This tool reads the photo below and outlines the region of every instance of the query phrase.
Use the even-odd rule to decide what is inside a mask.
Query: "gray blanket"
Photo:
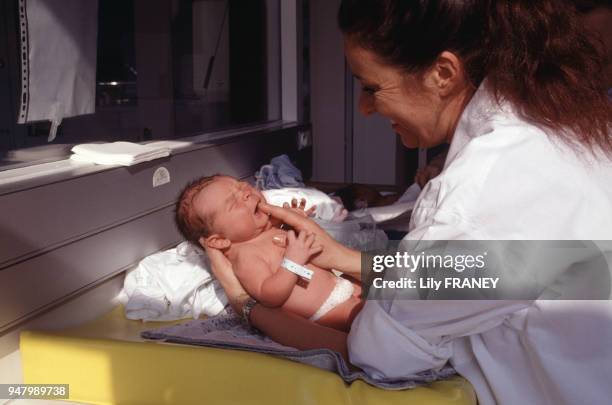
[[[240,319],[234,315],[224,315],[202,320],[191,320],[177,325],[159,328],[142,332],[141,336],[146,339],[161,340],[166,342],[249,351],[268,354],[331,371],[337,373],[347,384],[360,379],[376,387],[393,390],[408,389],[454,375],[455,371],[449,365],[437,371],[428,371],[408,376],[403,380],[374,379],[361,370],[357,371],[351,370],[340,354],[328,349],[318,349],[301,351],[297,349],[281,345],[261,334],[244,326]]]

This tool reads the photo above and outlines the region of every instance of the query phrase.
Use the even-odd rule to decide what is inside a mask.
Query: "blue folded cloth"
[[[292,164],[288,156],[284,154],[271,159],[270,164],[262,166],[259,171],[255,173],[256,183],[256,187],[261,190],[278,189],[286,187],[304,187],[301,171]]]
[[[166,342],[247,351],[272,355],[337,373],[345,382],[350,383],[358,379],[377,387],[392,390],[399,390],[412,388],[455,375],[455,370],[448,365],[439,370],[431,370],[408,376],[400,380],[382,379],[375,379],[360,370],[350,369],[347,363],[339,353],[328,349],[300,350],[278,344],[266,336],[245,326],[240,317],[230,311],[230,315],[221,315],[206,319],[191,320],[177,325],[168,326],[142,332],[141,336],[146,339],[161,340]]]

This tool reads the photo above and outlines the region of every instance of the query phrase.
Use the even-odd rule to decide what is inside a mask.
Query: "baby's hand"
[[[309,258],[313,255],[321,251],[322,247],[318,245],[314,245],[315,238],[315,234],[309,234],[302,230],[296,238],[294,231],[289,231],[287,234],[287,248],[285,254],[286,258],[298,264],[302,265],[308,262]]]

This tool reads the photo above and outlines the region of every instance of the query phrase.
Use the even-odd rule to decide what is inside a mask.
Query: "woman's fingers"
[[[311,233],[307,236],[307,237],[305,241],[306,246],[309,247],[314,243],[315,239],[315,234]]]
[[[348,271],[358,273],[359,271],[360,261],[355,258],[359,257],[354,251],[347,249],[335,240],[327,233],[315,222],[311,219],[298,214],[292,210],[270,205],[264,202],[260,202],[259,207],[261,211],[269,215],[299,231],[305,230],[315,234],[317,245],[322,246],[322,250],[313,259],[313,264],[326,268],[331,268],[348,269]]]
[[[273,241],[277,246],[282,247],[286,247],[287,245],[287,236],[284,234],[280,234],[273,237]]]
[[[315,245],[311,247],[310,246],[309,253],[311,256],[321,252],[323,249],[321,245]]]
[[[211,264],[211,270],[225,291],[229,301],[234,306],[242,297],[246,296],[246,292],[233,272],[233,268],[231,263],[220,250],[206,246],[205,249]]]
[[[233,269],[231,263],[224,254],[220,250],[212,248],[206,246],[205,250],[210,260],[213,272],[217,277],[217,273],[222,273],[231,272],[233,275]]]
[[[303,216],[291,210],[280,207],[274,206],[260,201],[259,206],[260,210],[265,213],[296,229],[303,229],[308,226],[311,221]]]
[[[314,205],[309,208],[309,209],[305,211],[306,216],[310,217],[314,216],[314,215],[316,211],[316,205]]]
[[[291,208],[295,210],[299,213],[303,215],[308,216],[312,213],[312,208],[311,208],[307,211],[305,211],[305,207],[307,202],[305,198],[301,198],[299,201],[295,198],[291,198],[293,199],[288,203],[283,203],[283,208]]]

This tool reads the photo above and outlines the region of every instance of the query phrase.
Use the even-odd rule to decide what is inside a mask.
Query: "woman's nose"
[[[373,114],[376,110],[375,109],[374,103],[372,99],[372,95],[369,94],[363,91],[360,93],[359,104],[359,109],[360,113],[366,116]]]

